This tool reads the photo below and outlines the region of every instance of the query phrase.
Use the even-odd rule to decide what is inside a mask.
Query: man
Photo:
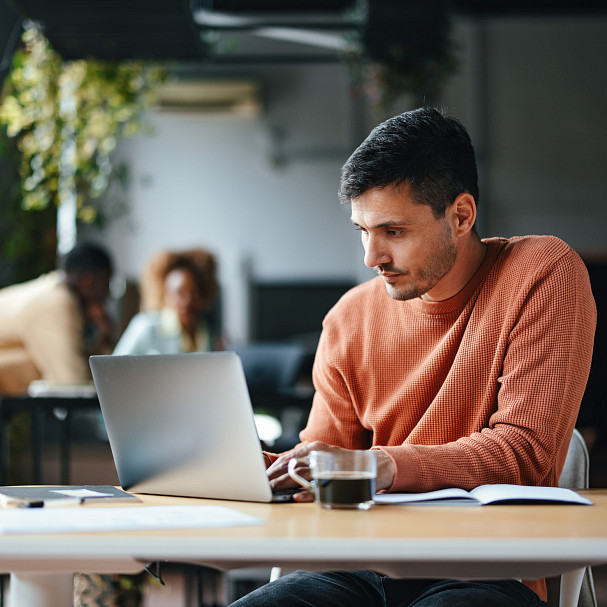
[[[43,379],[53,383],[84,383],[91,380],[88,363],[87,339],[93,337],[96,350],[102,350],[112,342],[112,327],[104,307],[109,291],[112,263],[108,254],[98,246],[81,243],[65,256],[61,269],[27,282],[0,289],[0,394],[16,395],[25,393],[31,381]]]
[[[326,316],[313,371],[316,392],[309,422],[301,434],[302,444],[282,456],[268,454],[268,474],[275,489],[291,485],[286,469],[288,460],[321,449],[375,449],[379,458],[377,489],[391,491],[427,491],[455,485],[467,489],[487,483],[557,485],[589,371],[597,313],[583,262],[568,246],[554,237],[480,238],[475,228],[478,192],[475,156],[468,134],[460,123],[428,107],[394,117],[374,129],[343,167],[340,196],[351,205],[352,222],[361,233],[366,263],[380,276],[349,291]],[[544,580],[504,581],[394,580],[369,571],[313,573],[294,572],[238,601],[237,606],[432,606],[498,607],[541,604],[546,597]],[[299,494],[298,501],[312,499],[308,494]]]

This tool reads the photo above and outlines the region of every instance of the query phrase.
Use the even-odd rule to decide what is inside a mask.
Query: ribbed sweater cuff
[[[378,449],[385,453],[391,458],[395,465],[395,475],[392,485],[386,490],[391,492],[398,491],[414,491],[417,480],[417,471],[412,457],[409,458],[402,452],[410,449],[406,445],[391,447],[379,447]],[[403,463],[406,461],[406,465]]]

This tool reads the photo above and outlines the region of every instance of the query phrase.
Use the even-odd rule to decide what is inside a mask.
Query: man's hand
[[[105,349],[112,349],[115,344],[115,328],[102,302],[93,301],[86,304],[85,309],[85,317],[88,322],[96,328],[97,335],[95,347],[97,351],[92,353],[103,353]]]
[[[297,487],[297,483],[289,476],[287,466],[291,458],[305,458],[311,451],[348,451],[346,449],[329,445],[320,441],[314,441],[299,446],[281,455],[267,470],[268,476],[272,490],[276,490]],[[378,463],[376,487],[377,490],[386,489],[392,485],[395,473],[395,465],[392,459],[381,450],[376,450]],[[313,493],[302,488],[301,492],[295,494],[294,500],[298,502],[307,502],[314,501]],[[311,480],[311,471],[304,463],[300,463],[296,469],[298,474],[307,480]]]

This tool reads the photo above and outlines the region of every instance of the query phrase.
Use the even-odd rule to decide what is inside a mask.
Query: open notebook
[[[590,500],[567,488],[555,487],[524,486],[508,484],[487,484],[475,488],[469,491],[459,488],[449,488],[423,493],[405,493],[377,494],[374,499],[377,504],[442,504],[452,505],[458,503],[469,505],[512,504],[514,503],[525,504],[540,503],[545,504],[552,503],[589,505],[593,504]]]

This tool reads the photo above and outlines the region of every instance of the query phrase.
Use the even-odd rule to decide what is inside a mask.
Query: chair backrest
[[[584,438],[578,430],[574,429],[564,465],[559,480],[559,486],[574,489],[585,489],[589,487],[589,453]],[[597,607],[597,601],[591,568],[587,567],[585,571],[577,607]],[[560,600],[560,576],[552,578],[547,578],[548,600],[546,604],[550,607],[558,607]]]
[[[279,392],[293,388],[302,365],[305,352],[303,347],[297,343],[287,342],[254,342],[246,345],[236,345],[232,349],[240,356],[249,390],[253,392]]]
[[[585,489],[589,487],[589,453],[583,437],[577,429],[574,429],[570,443],[564,466],[559,479],[559,486],[574,489]]]

